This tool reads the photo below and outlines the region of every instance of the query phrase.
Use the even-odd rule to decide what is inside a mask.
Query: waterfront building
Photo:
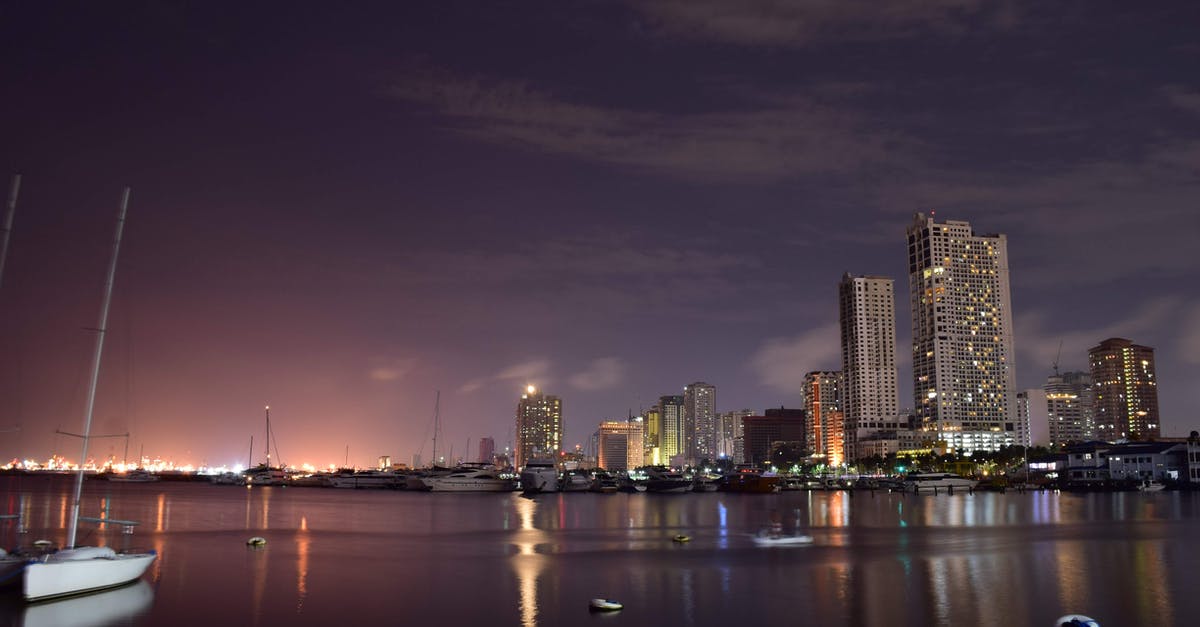
[[[975,450],[995,451],[1003,446],[1015,443],[1015,380],[1012,318],[1008,265],[1007,242],[1005,235],[976,235],[968,222],[950,220],[940,223],[918,212],[907,231],[912,332],[912,354],[915,412],[922,428],[954,450],[969,453]]]
[[[625,471],[643,465],[643,432],[641,423],[632,421],[607,421],[601,423],[599,427],[598,466],[608,471]]]
[[[1093,393],[1091,374],[1084,372],[1068,372],[1049,376],[1043,388],[1046,400],[1046,411],[1048,426],[1048,438],[1050,443],[1061,445],[1070,442],[1083,442],[1096,438],[1093,414],[1092,397]]]
[[[741,455],[741,450],[740,446],[735,447],[735,442],[740,443],[742,439],[743,427],[742,418],[755,414],[751,409],[742,409],[724,412],[718,414],[717,458],[735,459]]]
[[[491,464],[495,462],[495,442],[493,437],[482,437],[479,443],[478,462],[482,463]]]
[[[1129,339],[1109,338],[1089,350],[1093,395],[1093,412],[1096,434],[1099,439],[1112,442],[1122,439],[1139,440],[1156,440],[1160,435],[1159,413],[1153,348],[1133,344]]]
[[[644,458],[641,465],[663,465],[661,454],[661,411],[657,405],[642,413]]]
[[[803,405],[805,433],[803,437],[807,447],[815,454],[824,456],[830,465],[840,465],[844,458],[844,428],[841,391],[842,385],[842,373],[838,371],[815,371],[805,374],[803,386]]]
[[[547,395],[530,385],[519,401],[516,412],[516,438],[515,465],[517,469],[523,468],[527,461],[535,457],[559,459],[562,453],[563,424],[562,403],[560,397]]]
[[[688,464],[694,464],[703,459],[716,459],[716,389],[714,385],[701,382],[696,382],[684,387],[684,426],[685,440],[683,452]]]
[[[764,466],[770,462],[770,453],[775,442],[804,441],[804,420],[798,412],[790,412],[759,416],[747,416],[743,418],[743,440],[744,444],[743,463],[759,466]]]
[[[683,454],[684,432],[684,396],[680,395],[661,396],[657,409],[660,418],[659,457],[662,463],[670,464],[672,459]]]
[[[892,279],[880,276],[856,276],[846,273],[839,285],[839,312],[842,364],[841,409],[843,415],[844,451],[846,459],[851,461],[870,455],[857,451],[857,442],[885,428],[884,423],[896,423],[898,408],[894,298]]]

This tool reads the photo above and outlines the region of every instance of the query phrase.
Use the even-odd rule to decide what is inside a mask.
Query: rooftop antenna
[[[1060,359],[1063,342],[1060,338],[1060,342],[1056,356],[1056,357],[1053,363],[1054,374],[1056,377],[1059,376],[1059,361]]]

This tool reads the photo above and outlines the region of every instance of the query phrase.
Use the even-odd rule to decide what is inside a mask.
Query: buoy
[[[1060,617],[1055,622],[1055,627],[1100,627],[1099,623],[1094,619],[1083,615],[1073,614]]]
[[[622,609],[624,605],[617,601],[600,598],[593,598],[590,602],[590,611],[602,611],[606,612],[611,611],[618,611]]]
[[[681,534],[674,536],[673,541],[678,543],[682,543],[689,542],[691,538],[686,535]]]
[[[43,539],[33,541],[33,546],[40,548],[44,548],[52,546],[53,543],[51,541]]]
[[[264,546],[267,542],[265,538],[257,536],[251,538],[246,541],[246,545],[255,547]]]

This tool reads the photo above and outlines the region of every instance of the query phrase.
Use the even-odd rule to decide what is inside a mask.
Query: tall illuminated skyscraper
[[[1012,315],[1008,270],[1007,242],[1005,235],[976,235],[968,222],[950,220],[940,224],[928,215],[917,213],[907,232],[912,314],[914,409],[920,427],[934,440],[940,440],[958,451],[995,450],[1014,442],[1016,411]]]
[[[1160,429],[1154,354],[1153,348],[1133,344],[1129,339],[1109,338],[1089,350],[1093,391],[1093,404],[1096,434],[1099,439],[1112,442],[1119,439],[1152,440],[1159,436]]]
[[[660,422],[659,443],[659,454],[661,462],[666,465],[671,463],[671,459],[684,453],[684,396],[680,395],[661,396],[658,408]]]
[[[805,444],[813,453],[825,456],[828,464],[839,465],[845,460],[844,441],[844,417],[842,403],[842,373],[838,371],[814,371],[806,374],[804,378],[803,399]]]
[[[839,293],[843,383],[841,393],[844,422],[844,447],[846,459],[852,461],[860,457],[857,447],[858,439],[880,429],[887,422],[896,422],[898,410],[894,299],[892,279],[878,276],[855,276],[845,274],[839,286]]]
[[[697,382],[684,387],[684,430],[685,436],[684,453],[688,463],[693,464],[702,459],[716,459],[716,419],[715,386],[702,382]]]
[[[527,387],[518,404],[516,412],[516,435],[515,468],[521,469],[529,459],[536,457],[552,458],[557,461],[562,449],[563,430],[562,403],[559,397],[546,395],[531,385]]]

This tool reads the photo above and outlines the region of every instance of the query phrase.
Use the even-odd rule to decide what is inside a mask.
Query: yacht
[[[515,482],[510,479],[502,478],[494,469],[481,467],[461,467],[446,475],[427,478],[426,482],[431,491],[458,492],[512,492],[515,488]]]
[[[160,480],[160,477],[144,469],[138,468],[122,473],[113,473],[108,475],[107,479],[112,482],[139,483],[156,482]]]
[[[693,481],[687,478],[680,472],[673,471],[664,467],[647,468],[646,490],[650,492],[665,493],[679,493],[688,492],[693,489]]]
[[[619,485],[617,479],[613,476],[604,472],[597,472],[590,488],[591,492],[608,493],[614,493],[618,491]]]
[[[379,470],[367,470],[363,471],[352,471],[339,473],[326,478],[329,485],[335,488],[352,489],[404,489],[407,485],[407,478],[395,472]]]
[[[560,480],[560,491],[567,492],[578,492],[589,491],[592,484],[592,480],[585,470],[567,471]]]
[[[932,491],[943,490],[949,491],[953,489],[972,490],[978,484],[977,480],[967,478],[951,473],[911,473],[904,479],[904,490],[910,492]]]
[[[535,458],[528,461],[520,474],[520,483],[524,493],[554,492],[558,490],[558,471],[553,459]]]

